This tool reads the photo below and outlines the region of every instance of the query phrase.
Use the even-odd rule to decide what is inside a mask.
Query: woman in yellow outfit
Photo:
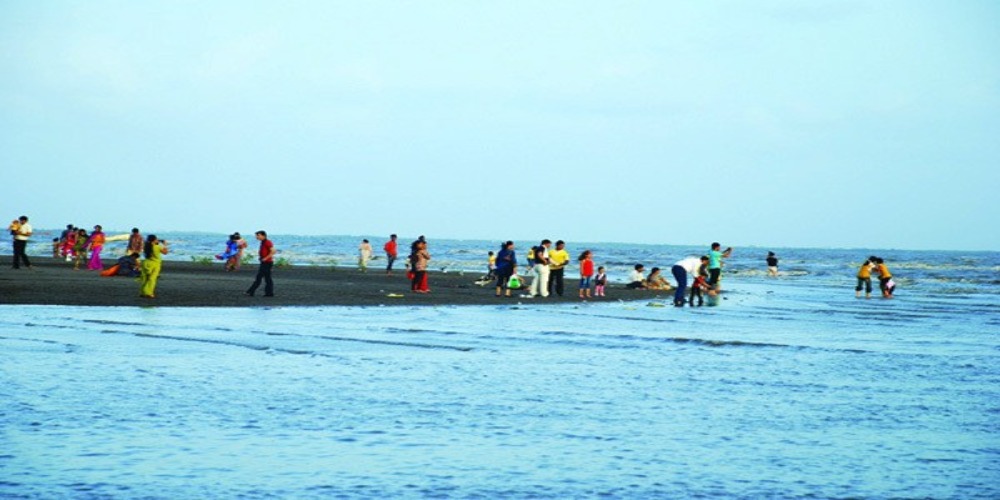
[[[148,236],[143,249],[145,258],[141,265],[140,284],[141,282],[140,297],[147,298],[155,298],[155,289],[158,277],[161,271],[162,255],[168,253],[168,249],[165,241],[159,241],[156,236],[152,234]]]

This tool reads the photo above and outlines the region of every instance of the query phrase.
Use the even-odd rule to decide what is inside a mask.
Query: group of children
[[[871,277],[874,272],[879,278],[880,288],[883,298],[892,298],[896,285],[884,259],[876,256],[871,256],[861,265],[857,276],[856,297],[859,297],[863,288],[866,293],[865,297],[870,298],[872,291]]]

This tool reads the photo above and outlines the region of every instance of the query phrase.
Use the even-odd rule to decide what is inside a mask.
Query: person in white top
[[[629,282],[626,286],[626,288],[633,289],[646,289],[646,279],[644,275],[644,266],[641,264],[636,264],[633,271],[630,273]]]
[[[32,228],[28,221],[28,217],[23,215],[19,217],[17,226],[11,225],[11,231],[13,238],[13,251],[14,255],[13,266],[14,269],[19,269],[22,262],[30,270],[32,266],[26,252],[26,248],[28,241],[32,234]]]
[[[672,267],[671,271],[678,283],[675,293],[674,301],[674,305],[678,307],[683,307],[685,294],[688,283],[688,275],[697,276],[699,268],[703,265],[707,265],[709,259],[707,256],[697,257],[691,256],[675,263]]]
[[[372,248],[368,239],[363,239],[362,243],[359,246],[359,268],[362,272],[366,272],[367,270],[368,261],[372,258],[373,252]]]
[[[548,286],[550,270],[550,263],[548,250],[551,246],[552,242],[545,238],[535,250],[534,259],[534,265],[532,270],[535,275],[530,287],[530,297],[534,297],[540,295],[543,297],[549,297],[549,291]]]

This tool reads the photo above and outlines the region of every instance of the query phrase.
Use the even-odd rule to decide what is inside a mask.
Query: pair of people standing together
[[[539,246],[533,248],[533,254],[529,256],[531,267],[535,277],[531,284],[529,293],[531,297],[540,296],[547,297],[552,293],[562,297],[565,288],[564,281],[565,266],[570,262],[569,252],[565,250],[565,242],[559,239],[555,244],[555,249],[551,249],[552,241],[548,239],[543,239]]]

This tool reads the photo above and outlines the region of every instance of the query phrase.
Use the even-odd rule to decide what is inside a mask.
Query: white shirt
[[[701,265],[701,261],[700,258],[691,256],[684,259],[675,263],[675,265],[679,266],[686,270],[690,274],[697,274],[698,271]]]
[[[30,224],[26,222],[26,223],[21,224],[20,228],[17,233],[14,237],[15,240],[23,241],[27,241],[29,239],[29,235],[33,232]]]
[[[637,270],[633,270],[630,275],[630,283],[633,282],[641,282],[645,280],[644,276],[642,272]]]

